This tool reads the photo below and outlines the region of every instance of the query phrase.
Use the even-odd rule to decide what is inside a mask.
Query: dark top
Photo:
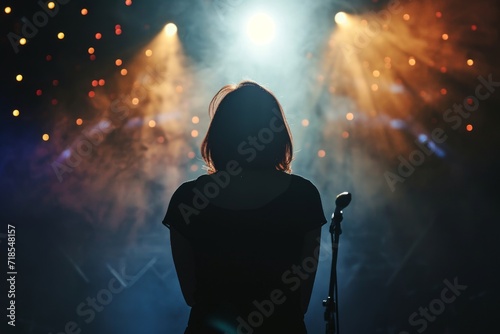
[[[163,224],[176,230],[190,242],[195,255],[196,285],[194,297],[196,303],[192,308],[189,327],[195,329],[202,325],[221,329],[220,333],[252,333],[248,328],[254,329],[253,333],[280,332],[289,324],[290,328],[286,333],[306,333],[300,303],[300,279],[293,268],[300,265],[305,233],[322,226],[326,222],[318,190],[311,182],[299,176],[274,171],[262,173],[242,173],[233,177],[225,172],[218,172],[212,175],[205,175],[181,185],[172,196]]]

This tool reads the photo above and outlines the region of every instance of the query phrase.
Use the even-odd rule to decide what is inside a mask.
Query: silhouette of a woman
[[[304,318],[310,299],[318,262],[321,227],[326,222],[318,190],[310,181],[291,173],[292,145],[290,131],[281,106],[273,94],[257,83],[245,81],[237,85],[225,85],[214,97],[209,108],[211,123],[200,150],[208,168],[208,174],[181,185],[172,196],[163,224],[170,228],[172,253],[182,292],[187,304],[192,307],[188,324],[185,334],[214,333],[248,334],[252,333],[293,334],[307,333]]]

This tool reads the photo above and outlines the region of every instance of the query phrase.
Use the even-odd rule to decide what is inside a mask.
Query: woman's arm
[[[317,265],[319,262],[319,255],[321,236],[321,227],[315,229],[308,232],[305,236],[304,241],[304,245],[302,253],[301,264],[306,260],[306,262],[311,262],[316,263],[316,268],[313,272],[308,274],[308,278],[303,281],[301,285],[301,302],[302,310],[304,314],[306,313],[309,305],[312,292],[317,269]],[[305,259],[310,258],[307,260]]]
[[[170,239],[174,263],[179,281],[182,292],[186,302],[189,306],[193,306],[195,302],[194,297],[195,286],[196,282],[195,277],[195,270],[194,253],[189,241],[185,239],[182,235],[173,228],[170,228]]]

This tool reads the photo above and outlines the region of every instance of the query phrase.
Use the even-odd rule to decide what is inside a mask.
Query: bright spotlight
[[[346,13],[344,12],[338,12],[335,16],[335,22],[339,25],[346,25],[348,22],[348,17]]]
[[[169,23],[165,26],[164,30],[167,36],[173,36],[177,33],[178,29],[176,25],[173,23]]]
[[[268,15],[264,13],[253,15],[248,22],[247,27],[247,35],[255,44],[260,45],[265,45],[270,43],[274,39],[276,32],[276,28],[274,20]]]

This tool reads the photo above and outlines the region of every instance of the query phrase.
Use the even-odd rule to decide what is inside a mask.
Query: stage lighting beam
[[[335,16],[335,22],[340,26],[344,26],[348,24],[348,17],[346,13],[344,12],[338,12]]]
[[[169,23],[165,26],[164,30],[167,36],[171,37],[175,35],[176,34],[178,30],[177,26],[173,23]]]
[[[274,40],[276,33],[276,25],[272,17],[265,13],[260,13],[252,16],[249,20],[247,24],[247,34],[250,39],[254,44],[259,45],[266,45],[270,43]]]

